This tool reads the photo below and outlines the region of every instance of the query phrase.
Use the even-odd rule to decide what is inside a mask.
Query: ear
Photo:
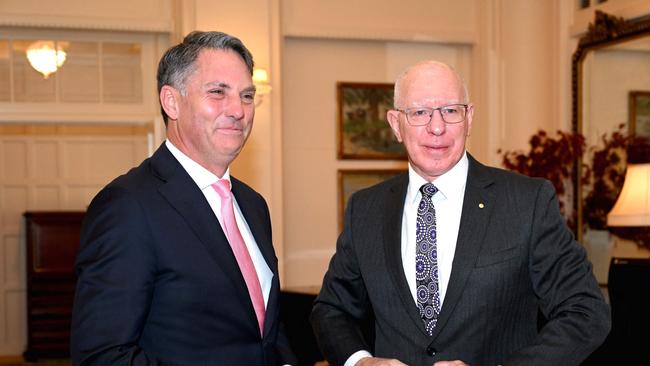
[[[394,134],[398,141],[398,142],[402,143],[403,141],[401,135],[399,116],[400,112],[399,112],[395,110],[389,110],[387,113],[387,119],[390,126]]]
[[[168,116],[170,120],[178,120],[179,111],[178,107],[180,100],[180,93],[176,89],[169,85],[164,85],[161,89],[159,96],[161,105],[163,109]]]

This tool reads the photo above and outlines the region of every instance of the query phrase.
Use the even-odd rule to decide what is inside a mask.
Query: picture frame
[[[349,199],[353,194],[361,189],[366,188],[386,180],[400,174],[407,172],[406,168],[402,169],[338,169],[338,214],[339,230],[343,230],[343,222],[345,210]]]
[[[638,137],[642,137],[650,139],[650,91],[630,91],[629,96],[629,132],[631,136]]]
[[[393,96],[394,84],[384,83],[337,82],[338,130],[338,159],[370,159],[403,160],[407,159],[406,151],[403,145],[397,141],[386,119],[386,112],[393,108]]]

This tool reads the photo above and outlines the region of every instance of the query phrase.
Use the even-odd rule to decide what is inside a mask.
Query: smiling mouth
[[[218,128],[217,130],[222,133],[231,135],[240,134],[241,134],[243,130],[242,129],[235,126],[231,126],[233,127],[226,127]]]
[[[441,146],[436,146],[424,145],[425,149],[429,150],[438,151],[443,150],[448,148],[448,146],[444,146],[440,145]]]

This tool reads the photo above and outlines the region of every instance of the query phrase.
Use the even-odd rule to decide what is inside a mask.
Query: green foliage
[[[381,151],[385,153],[399,153],[403,152],[403,145],[394,138],[392,131],[385,120],[365,120],[353,119],[346,121],[344,127],[345,133],[349,137],[350,141],[357,145],[366,147],[376,151]]]
[[[342,94],[345,106],[343,128],[344,134],[350,142],[357,146],[367,148],[374,151],[391,154],[401,154],[404,150],[403,145],[394,138],[392,131],[385,119],[385,112],[392,105],[393,95],[393,90],[389,88],[365,87],[345,88]]]

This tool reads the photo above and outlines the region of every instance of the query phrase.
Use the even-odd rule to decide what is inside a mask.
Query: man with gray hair
[[[334,366],[414,366],[579,365],[604,339],[610,328],[610,315],[583,249],[574,239],[562,218],[552,185],[546,180],[527,177],[482,165],[465,151],[465,143],[472,126],[474,109],[461,78],[449,65],[426,60],[409,68],[396,81],[394,108],[387,112],[387,119],[397,139],[405,145],[409,160],[409,172],[355,193],[350,199],[346,210],[344,227],[312,313],[312,324],[324,355]],[[538,329],[538,310],[548,321]],[[363,332],[366,323],[371,323],[372,332]]]
[[[168,138],[152,156],[102,189],[89,206],[81,233],[81,243],[76,263],[78,282],[75,295],[71,339],[71,352],[74,365],[274,365],[295,364],[295,359],[281,330],[279,315],[279,284],[277,260],[272,244],[270,215],[264,198],[248,186],[230,175],[229,167],[243,147],[252,129],[255,106],[255,87],[252,81],[253,57],[239,39],[220,32],[193,32],[163,55],[158,67],[158,92]]]

